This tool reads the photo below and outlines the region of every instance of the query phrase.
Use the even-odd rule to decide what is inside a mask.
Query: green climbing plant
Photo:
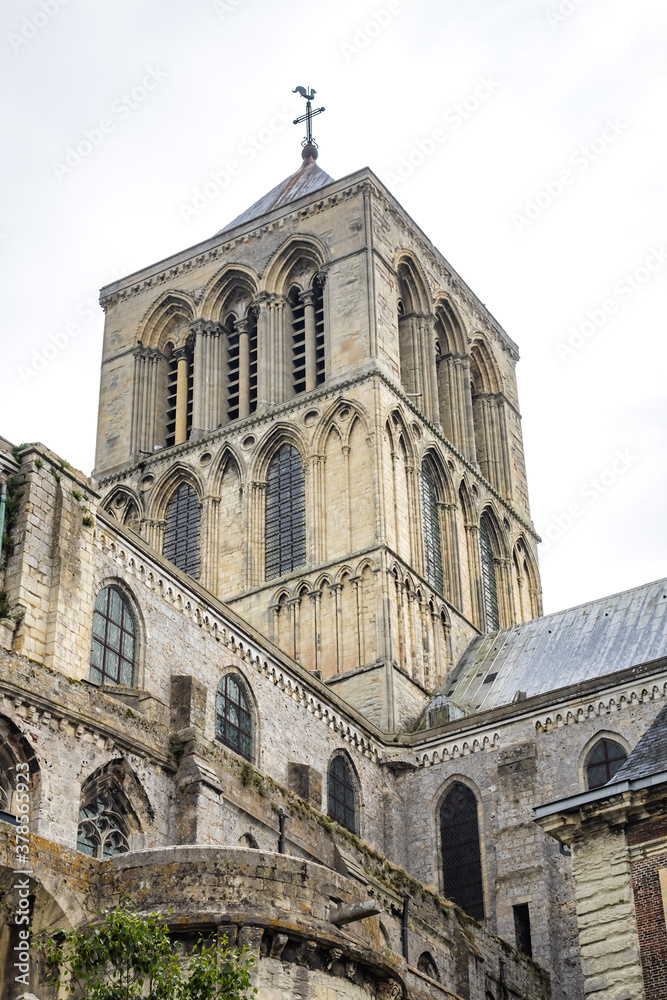
[[[191,954],[181,954],[171,937],[163,917],[156,913],[141,915],[127,909],[121,908],[113,911],[103,911],[99,924],[82,930],[72,930],[48,939],[43,948],[47,964],[56,971],[48,980],[66,995],[89,1000],[225,1000],[245,1000],[258,992],[251,984],[250,974],[255,958],[247,949],[228,948],[224,938],[200,939]]]

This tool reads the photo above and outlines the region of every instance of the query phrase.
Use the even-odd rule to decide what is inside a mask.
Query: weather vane
[[[312,118],[326,110],[322,107],[312,110],[312,101],[316,93],[314,89],[309,90],[301,86],[297,86],[292,93],[299,93],[306,101],[306,113],[294,120],[293,124],[298,124],[304,121],[307,121],[307,134],[302,143],[302,147],[312,146],[317,150],[317,146],[312,137]]]

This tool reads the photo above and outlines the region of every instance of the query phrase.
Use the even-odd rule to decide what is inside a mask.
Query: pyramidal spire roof
[[[242,213],[215,235],[220,235],[251,221],[277,208],[296,200],[333,182],[333,178],[320,168],[316,163],[317,151],[315,145],[309,144],[303,148],[302,156],[303,160],[301,167]]]

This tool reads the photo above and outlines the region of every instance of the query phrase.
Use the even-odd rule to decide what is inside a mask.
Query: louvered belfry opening
[[[585,768],[587,785],[588,789],[594,789],[606,785],[620,768],[627,758],[627,754],[623,747],[615,741],[603,737],[593,748],[588,755]]]
[[[480,548],[483,596],[485,620],[485,628],[487,632],[495,631],[500,628],[496,573],[494,555],[491,537],[491,531],[487,517],[483,515],[480,522]]]
[[[239,376],[240,372],[239,365],[239,335],[235,328],[235,319],[230,316],[225,325],[225,332],[227,367],[227,420],[232,421],[237,419],[239,415]]]
[[[173,346],[169,344],[168,353],[167,382],[166,417],[166,447],[172,446],[175,442],[176,409],[177,391],[177,360],[173,353]]]
[[[257,314],[252,308],[248,315],[249,357],[249,412],[252,413],[256,411],[257,405],[258,370],[258,353]]]
[[[317,279],[313,284],[314,292],[315,322],[316,332],[316,382],[318,386],[324,382],[326,377],[325,346],[324,301],[323,282]]]
[[[441,805],[440,816],[444,894],[472,917],[479,920],[484,918],[484,906],[481,855],[478,822],[477,800],[471,789],[457,782],[452,787]]]
[[[306,390],[306,354],[305,331],[305,310],[297,288],[293,286],[288,297],[291,309],[292,319],[292,382],[294,395]]]
[[[331,762],[328,769],[328,815],[342,826],[353,833],[357,833],[356,798],[356,792],[354,779],[351,767],[343,755],[339,754]]]
[[[196,491],[187,483],[180,483],[168,503],[166,509],[163,548],[163,555],[182,571],[197,579],[200,571],[200,505]]]
[[[424,460],[421,471],[421,489],[424,547],[426,577],[430,585],[439,593],[443,594],[443,571],[440,521],[435,478],[429,462]]]
[[[306,563],[305,479],[302,459],[297,449],[290,444],[283,444],[272,458],[268,469],[267,480],[265,518],[265,552],[266,578],[270,579],[281,576]]]

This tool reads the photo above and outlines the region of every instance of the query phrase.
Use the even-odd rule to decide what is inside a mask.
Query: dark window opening
[[[77,842],[77,850],[92,857],[104,859],[129,851],[128,832],[121,808],[107,791],[102,791],[95,799],[80,809]]]
[[[485,625],[485,631],[497,631],[500,627],[497,588],[497,583],[494,556],[490,530],[487,518],[482,516],[480,524],[480,546]]]
[[[430,585],[441,594],[443,593],[443,572],[440,521],[435,482],[433,473],[427,461],[422,464],[421,489],[423,526],[426,577]]]
[[[200,571],[200,507],[198,497],[194,489],[188,483],[183,483],[178,486],[167,505],[164,530],[163,555],[182,571],[197,579]]]
[[[136,627],[129,603],[118,587],[110,586],[102,589],[97,597],[93,618],[93,638],[91,654],[90,679],[93,683],[133,686],[136,642]]]
[[[343,827],[353,833],[357,833],[356,794],[355,783],[351,767],[343,755],[339,754],[333,758],[329,765],[328,772],[328,815]]]
[[[315,323],[316,333],[316,384],[320,386],[325,380],[326,373],[325,356],[324,315],[324,303],[323,286],[322,282],[315,280],[314,287]]]
[[[432,955],[428,952],[424,952],[420,956],[417,963],[417,968],[419,972],[438,982],[440,981],[439,971]]]
[[[285,443],[279,449],[272,459],[268,469],[265,518],[265,550],[266,578],[271,579],[292,571],[296,567],[304,565],[306,560],[305,480],[302,459],[297,449]]]
[[[292,381],[294,394],[304,392],[306,388],[306,356],[305,333],[305,310],[297,288],[292,288],[289,295],[292,317]]]
[[[230,317],[225,325],[225,335],[227,354],[227,417],[228,421],[236,420],[239,415],[239,336],[235,329],[234,317]]]
[[[170,344],[168,358],[167,382],[166,419],[166,447],[172,446],[175,442],[176,406],[177,374],[177,360],[173,353],[173,346]]]
[[[627,753],[621,745],[612,740],[603,738],[592,748],[587,757],[585,769],[587,788],[593,789],[603,786],[615,775],[627,758]]]
[[[223,743],[248,760],[252,760],[252,723],[245,683],[237,674],[230,673],[225,675],[219,683],[216,700],[216,736]]]
[[[484,919],[484,905],[480,842],[479,835],[477,801],[473,792],[462,783],[455,783],[443,802],[440,811],[440,820],[444,894],[472,917],[479,920]]]
[[[248,317],[249,357],[249,412],[252,413],[256,411],[257,405],[258,366],[258,353],[257,316],[255,312],[251,311]]]
[[[515,937],[517,950],[529,957],[532,957],[532,946],[529,907],[529,904],[519,904],[513,906],[515,933]]]

